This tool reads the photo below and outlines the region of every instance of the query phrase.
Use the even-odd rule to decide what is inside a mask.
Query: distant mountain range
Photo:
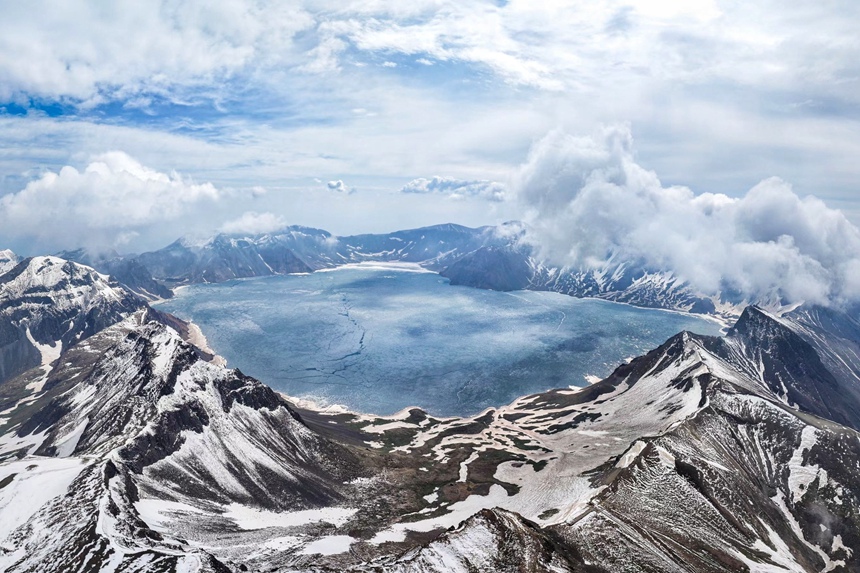
[[[23,260],[0,275],[0,324],[5,374],[0,383],[0,571],[219,572],[262,571],[439,572],[848,572],[860,569],[860,322],[837,310],[803,306],[777,315],[751,305],[723,338],[680,333],[652,351],[619,366],[607,379],[582,389],[566,388],[529,396],[470,418],[435,418],[416,408],[388,418],[303,408],[251,378],[213,363],[210,355],[189,343],[191,330],[178,319],[156,312],[125,288],[89,268],[51,256]],[[403,253],[344,249],[355,257],[420,257],[432,251],[426,230],[423,245],[404,240]],[[158,252],[191,253],[198,262],[221,246],[175,246]],[[249,269],[221,255],[187,279],[216,268]],[[230,244],[227,253],[260,252],[257,246]],[[436,248],[440,268],[455,268],[442,252]],[[312,269],[304,253],[293,253]]]
[[[170,288],[181,285],[292,273],[304,273],[348,264],[377,261],[417,263],[450,279],[451,284],[503,291],[525,289],[557,292],[577,297],[594,297],[646,307],[668,309],[736,318],[748,303],[779,305],[779,301],[750,301],[728,292],[716,296],[699,293],[669,269],[651,268],[638,261],[624,260],[610,254],[601,264],[590,267],[559,266],[539,258],[534,248],[523,241],[523,224],[514,222],[495,227],[471,228],[447,224],[390,233],[337,237],[323,230],[294,226],[272,233],[248,236],[219,234],[205,241],[179,240],[160,250],[127,257],[112,254],[93,256],[82,250],[62,252],[58,256],[89,265],[113,277],[132,291],[149,300],[170,297]]]

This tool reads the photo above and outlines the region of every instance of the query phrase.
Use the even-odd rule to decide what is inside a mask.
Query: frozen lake
[[[587,384],[587,377],[603,378],[625,359],[654,348],[682,329],[704,334],[719,334],[719,324],[695,316],[635,307],[591,299],[578,299],[553,293],[522,291],[504,293],[449,285],[447,280],[436,274],[400,267],[358,266],[304,275],[281,276],[194,286],[181,289],[175,298],[158,307],[199,325],[212,347],[233,366],[282,392],[322,404],[341,404],[358,411],[389,415],[407,406],[419,406],[436,415],[470,415],[487,407],[507,404],[519,396],[553,388]]]

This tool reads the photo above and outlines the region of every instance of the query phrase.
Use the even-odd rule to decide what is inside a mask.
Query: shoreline
[[[222,356],[216,353],[209,345],[208,341],[199,326],[193,322],[189,321],[185,321],[188,326],[188,342],[192,344],[204,352],[212,356],[211,362],[216,365],[227,368],[227,360]]]
[[[383,261],[379,262],[375,261],[365,261],[357,263],[349,263],[326,268],[319,269],[313,272],[318,273],[333,272],[346,269],[363,270],[379,270],[403,272],[411,272],[421,274],[440,274],[421,266],[419,263],[414,263],[398,261],[393,261],[387,262]],[[301,273],[305,275],[311,273]]]
[[[280,390],[274,391],[297,408],[315,412],[324,415],[347,414],[357,416],[362,419],[383,419],[397,421],[414,408],[427,413],[426,406],[414,405],[407,406],[394,413],[382,414],[356,409],[341,403],[327,403],[310,396],[294,396]],[[684,310],[647,307],[596,297],[577,297],[549,290],[522,289],[514,292],[535,293],[544,293],[543,296],[562,296],[585,301],[593,300],[605,303],[624,306],[643,311],[664,311],[677,315],[703,319],[719,327],[721,331],[717,336],[724,336],[731,323],[728,317],[721,315],[692,313]],[[353,263],[320,270],[314,272],[332,272],[340,270],[367,270],[405,272],[440,275],[436,272],[426,269],[415,263],[381,263],[369,262]],[[227,368],[227,360],[213,349],[201,328],[191,320],[183,320],[188,326],[188,342],[212,356],[211,363]],[[599,378],[592,374],[585,377],[584,385],[575,387],[581,389],[597,382]],[[193,285],[178,285],[172,290],[177,297]],[[149,303],[155,307],[168,302],[172,299],[161,299]],[[229,280],[253,280],[270,278],[270,276],[249,277]],[[534,393],[530,392],[513,399],[512,403]],[[469,418],[474,416],[453,415],[442,417]],[[567,387],[549,388],[543,391],[568,389]],[[264,380],[260,381],[267,386],[272,387]],[[311,273],[289,273],[306,275]],[[272,276],[290,276],[288,275],[270,275]],[[496,407],[504,407],[506,403]]]

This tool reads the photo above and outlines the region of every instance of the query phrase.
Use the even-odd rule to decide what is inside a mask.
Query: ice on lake
[[[586,385],[588,379],[603,378],[626,359],[656,347],[682,329],[704,334],[719,334],[719,325],[701,317],[543,292],[520,291],[508,293],[453,286],[437,274],[399,269],[350,267],[307,275],[280,276],[187,287],[158,307],[199,325],[212,347],[233,366],[282,392],[322,404],[342,404],[353,410],[388,415],[408,406],[419,406],[436,415],[470,415],[487,407],[505,405],[520,396],[553,388]]]

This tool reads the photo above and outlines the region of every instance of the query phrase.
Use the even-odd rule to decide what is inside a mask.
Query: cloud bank
[[[227,222],[219,228],[220,232],[228,234],[241,234],[254,235],[273,232],[284,228],[287,224],[285,220],[280,216],[269,212],[259,213],[252,211],[248,211],[236,219]]]
[[[462,180],[449,177],[442,177],[436,176],[431,179],[422,178],[414,179],[401,188],[401,193],[434,194],[446,195],[455,199],[460,199],[468,197],[477,197],[492,201],[500,202],[506,200],[507,192],[505,186],[497,182],[485,180]]]
[[[575,137],[557,130],[535,143],[516,177],[516,192],[531,227],[527,240],[536,245],[544,257],[561,264],[593,266],[613,255],[623,260],[631,259],[655,270],[670,270],[706,294],[724,293],[753,300],[778,294],[787,302],[839,303],[860,300],[860,232],[840,211],[829,208],[816,197],[799,197],[787,183],[777,178],[768,178],[737,198],[711,193],[697,194],[687,187],[663,185],[655,173],[636,163],[630,128],[623,125],[606,128],[591,137]]]
[[[121,246],[153,226],[176,220],[198,206],[216,202],[222,194],[210,183],[198,184],[176,173],[162,173],[144,166],[125,153],[114,151],[97,156],[81,171],[71,166],[65,166],[57,172],[48,171],[18,192],[0,197],[0,226],[6,235],[27,237],[43,250],[60,249],[78,246],[97,248]]]

